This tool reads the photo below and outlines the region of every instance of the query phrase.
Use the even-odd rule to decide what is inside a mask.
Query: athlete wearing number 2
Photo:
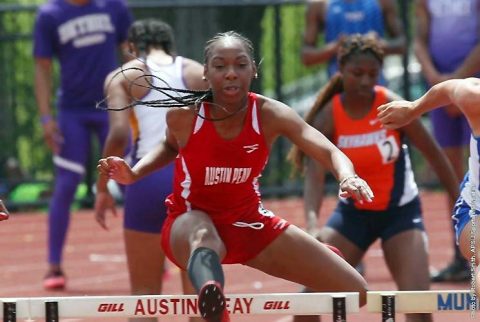
[[[338,55],[340,70],[319,94],[314,105],[306,117],[306,121],[318,129],[352,160],[358,175],[368,181],[376,197],[371,203],[341,199],[326,225],[321,229],[317,229],[317,218],[321,204],[326,170],[317,162],[308,160],[306,164],[305,183],[305,212],[309,231],[321,240],[338,248],[344,255],[346,260],[354,266],[358,264],[369,247],[380,237],[386,262],[399,290],[429,290],[428,253],[418,191],[411,166],[406,139],[419,149],[435,171],[452,199],[456,197],[458,190],[454,172],[446,157],[420,121],[413,122],[407,126],[394,130],[384,128],[377,118],[377,107],[399,97],[386,88],[375,85],[381,69],[383,54],[375,39],[368,36],[353,35],[342,43]],[[409,314],[406,321],[432,321],[429,314]],[[298,167],[303,167],[303,154],[294,149],[290,155]],[[297,317],[295,321],[313,321],[314,317]]]

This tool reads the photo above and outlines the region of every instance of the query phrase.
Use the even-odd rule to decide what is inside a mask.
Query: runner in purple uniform
[[[48,260],[49,268],[44,280],[44,288],[49,289],[64,289],[66,282],[62,266],[62,254],[70,218],[70,209],[77,187],[86,171],[86,166],[91,148],[91,135],[95,135],[102,147],[108,132],[108,114],[95,108],[96,103],[103,99],[103,83],[107,74],[118,66],[118,48],[127,48],[126,37],[132,19],[124,0],[51,0],[39,7],[35,23],[33,56],[35,60],[35,92],[46,144],[52,150],[55,169],[55,179],[54,190],[49,210],[48,229]],[[60,85],[57,91],[57,114],[52,113],[51,105],[52,67],[54,58],[58,59],[60,67]]]

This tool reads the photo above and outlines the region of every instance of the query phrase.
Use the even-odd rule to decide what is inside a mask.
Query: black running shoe
[[[462,282],[469,281],[471,277],[471,273],[469,265],[466,261],[459,260],[455,260],[440,271],[430,273],[430,278],[432,282]]]
[[[222,288],[217,282],[213,281],[207,281],[201,289],[199,293],[198,301],[198,305],[201,317],[206,321],[211,322],[230,322],[228,311],[224,308],[226,307],[226,303]]]

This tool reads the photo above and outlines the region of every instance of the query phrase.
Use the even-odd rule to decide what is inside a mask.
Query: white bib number
[[[377,146],[382,157],[383,164],[387,164],[393,162],[397,159],[400,150],[396,140],[395,139],[393,135],[389,136],[384,140],[377,143]]]

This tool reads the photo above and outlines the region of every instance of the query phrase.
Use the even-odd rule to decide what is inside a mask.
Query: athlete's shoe
[[[461,282],[468,281],[471,277],[471,273],[469,265],[466,261],[456,259],[443,269],[438,271],[431,272],[430,277],[431,282]]]
[[[206,321],[211,322],[230,322],[228,311],[226,309],[226,303],[222,288],[217,282],[213,281],[209,281],[204,284],[199,293],[198,301],[198,305],[201,317]]]
[[[0,211],[0,221],[6,220],[9,219],[9,214],[5,212]]]
[[[66,278],[62,271],[61,270],[59,271],[49,271],[45,277],[43,281],[43,285],[46,290],[61,290],[65,288],[66,282]]]

